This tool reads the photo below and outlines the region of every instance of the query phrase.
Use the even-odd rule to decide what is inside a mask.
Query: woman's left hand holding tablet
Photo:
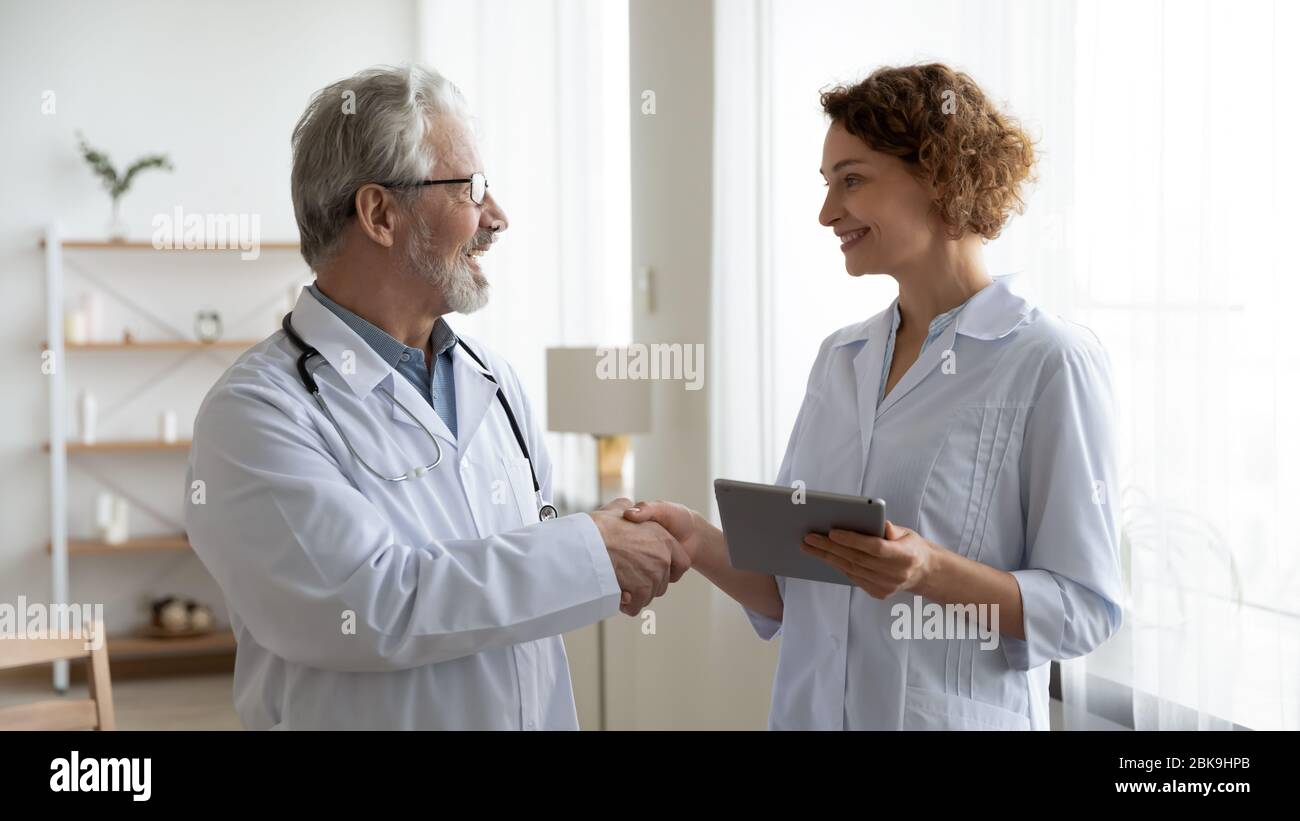
[[[801,547],[803,551],[826,562],[842,572],[855,584],[875,598],[883,599],[902,591],[909,590],[924,594],[925,584],[936,570],[941,550],[915,532],[887,521],[883,538],[845,530],[832,530],[827,535],[808,533]]]

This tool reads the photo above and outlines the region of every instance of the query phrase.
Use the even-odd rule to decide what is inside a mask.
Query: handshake
[[[611,560],[622,594],[620,612],[634,617],[653,599],[664,594],[670,584],[678,581],[697,559],[704,541],[697,514],[685,506],[669,502],[639,503],[635,505],[627,498],[618,498],[589,514],[599,530]]]

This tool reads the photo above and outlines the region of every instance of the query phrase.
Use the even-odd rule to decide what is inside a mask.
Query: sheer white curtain
[[[417,4],[419,59],[445,74],[468,97],[491,190],[505,209],[511,226],[487,258],[486,267],[494,288],[489,306],[474,315],[453,317],[454,327],[482,339],[504,355],[517,370],[541,419],[546,419],[545,348],[555,346],[627,344],[631,333],[628,17],[626,0],[422,0]],[[588,437],[549,434],[548,447],[556,464],[557,505],[589,505],[596,495],[594,444]]]
[[[1300,490],[1299,356],[1283,335],[1283,311],[1299,297],[1295,266],[1282,270],[1283,232],[1297,222],[1296,165],[1283,155],[1299,123],[1284,78],[1296,75],[1297,10],[1288,3],[990,2],[824,0],[814,6],[789,0],[718,0],[712,435],[715,475],[768,482],[775,476],[818,344],[832,330],[875,314],[897,294],[890,278],[848,278],[837,245],[816,219],[823,194],[817,168],[826,125],[816,95],[824,85],[859,79],[879,65],[939,60],[967,71],[1040,139],[1040,177],[1028,207],[986,251],[993,274],[1018,273],[1019,288],[1045,308],[1093,328],[1114,360],[1119,399],[1124,486],[1111,494],[1124,505],[1125,562],[1131,597],[1122,632],[1100,651],[1061,670],[1068,726],[1091,726],[1090,710],[1139,728],[1201,726],[1300,727],[1300,539],[1284,515],[1286,500]]]
[[[1137,728],[1300,728],[1300,532],[1291,524],[1291,502],[1300,492],[1300,385],[1300,357],[1285,333],[1300,294],[1291,233],[1300,220],[1299,175],[1292,154],[1299,125],[1291,79],[1300,67],[1300,15],[1294,3],[1251,0],[1232,2],[1103,2],[1078,5],[1075,228],[1070,243],[1078,274],[1064,306],[1103,337],[1114,361],[1124,434],[1123,523],[1132,601],[1119,642],[1085,662],[1091,672],[1133,682],[1133,719]]]

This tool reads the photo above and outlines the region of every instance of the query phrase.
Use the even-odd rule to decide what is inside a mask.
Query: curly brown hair
[[[1034,181],[1035,144],[1016,119],[996,109],[971,77],[938,62],[899,67],[880,67],[858,84],[837,86],[821,93],[822,110],[836,123],[877,151],[895,156],[910,164],[914,176],[934,186],[936,210],[955,240],[969,230],[991,240],[997,237],[1012,213],[1024,213],[1023,184]]]

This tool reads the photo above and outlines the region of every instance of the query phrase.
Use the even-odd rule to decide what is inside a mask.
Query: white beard
[[[458,254],[454,263],[448,264],[433,252],[432,232],[425,223],[416,220],[406,250],[406,273],[424,281],[441,292],[450,311],[465,314],[479,310],[487,304],[490,294],[490,284],[484,275],[471,269],[463,251]],[[481,232],[476,237],[476,244],[483,244],[483,239],[480,235],[488,232]]]

